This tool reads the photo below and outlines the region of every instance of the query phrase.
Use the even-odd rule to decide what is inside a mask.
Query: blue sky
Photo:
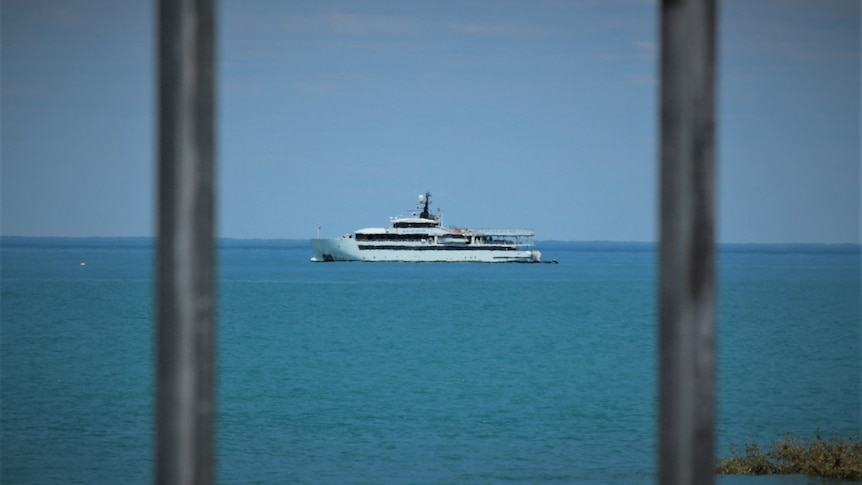
[[[446,1],[434,2],[233,0],[218,2],[218,236],[241,238],[310,238],[317,233],[334,237],[361,227],[387,225],[389,217],[409,212],[420,192],[430,189],[447,225],[533,228],[538,239],[652,241],[657,236],[657,4],[648,0]],[[28,236],[152,236],[155,230],[155,8],[148,2],[104,0],[5,0],[0,8],[2,23],[2,234]],[[860,242],[860,3],[854,0],[734,0],[720,3],[718,138],[718,237],[721,242]]]

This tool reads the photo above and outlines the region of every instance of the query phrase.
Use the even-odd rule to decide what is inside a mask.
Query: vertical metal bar
[[[660,354],[659,479],[661,484],[711,484],[714,478],[714,354],[715,350],[714,217],[715,0],[663,0],[661,14],[661,74],[660,279]]]
[[[214,152],[214,8],[212,0],[160,0],[158,8],[159,98],[159,169],[157,386],[157,442],[155,479],[158,484],[205,484],[214,482],[214,341]]]

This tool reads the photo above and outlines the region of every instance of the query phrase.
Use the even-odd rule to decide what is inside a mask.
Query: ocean
[[[652,483],[656,482],[657,416],[656,246],[644,243],[538,242],[543,258],[560,264],[311,263],[309,241],[221,240],[218,256],[218,359],[217,476],[220,483],[394,484],[599,483]],[[40,239],[4,237],[0,249],[0,482],[8,484],[140,484],[153,482],[154,250],[151,239]],[[721,457],[751,442],[766,445],[783,434],[859,436],[862,420],[860,345],[860,247],[853,245],[722,245],[718,257],[718,307],[716,452]],[[822,481],[803,477],[718,477],[717,484],[808,484]]]

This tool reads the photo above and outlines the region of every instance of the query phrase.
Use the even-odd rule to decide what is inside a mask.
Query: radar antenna
[[[430,190],[426,190],[425,194],[419,196],[420,203],[424,201],[424,206],[423,210],[420,215],[421,218],[428,219],[432,219],[429,210],[429,204],[431,195]]]

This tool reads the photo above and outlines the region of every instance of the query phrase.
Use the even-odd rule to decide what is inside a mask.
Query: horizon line
[[[156,240],[158,236],[54,236],[0,235],[0,239],[73,239],[77,240],[92,239],[128,239],[149,239]],[[755,242],[717,241],[714,245],[811,245],[834,246],[862,246],[862,242],[824,242],[820,241],[802,242]],[[659,244],[658,240],[622,240],[600,239],[535,239],[536,243],[583,243],[632,244]],[[248,237],[216,236],[215,241],[309,241],[319,238],[307,237],[303,238],[289,237]],[[321,238],[325,239],[338,239],[336,238]]]

